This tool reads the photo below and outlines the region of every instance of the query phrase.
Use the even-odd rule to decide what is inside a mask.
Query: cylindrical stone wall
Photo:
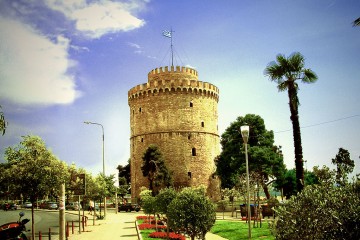
[[[215,168],[214,159],[220,152],[219,145],[217,104],[219,96],[219,89],[210,83],[198,81],[198,75],[194,69],[182,67],[170,68],[166,67],[152,70],[148,75],[148,83],[136,86],[128,91],[128,101],[130,109],[130,120],[131,134],[130,138],[131,180],[132,197],[138,197],[142,186],[149,187],[148,181],[142,174],[141,167],[143,154],[150,144],[154,144],[158,146],[164,158],[167,167],[172,174],[175,187],[194,186],[205,185],[209,188]]]

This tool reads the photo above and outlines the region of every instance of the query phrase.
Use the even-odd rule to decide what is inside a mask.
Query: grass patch
[[[214,226],[212,227],[210,232],[217,235],[230,240],[235,240],[248,239],[248,224],[244,222],[234,221],[217,220]],[[275,238],[271,233],[267,222],[262,222],[262,227],[253,228],[253,225],[251,225],[251,233],[252,239],[274,240]]]
[[[149,235],[150,233],[154,232],[154,230],[148,229],[146,230],[141,230],[140,232],[143,240],[154,240],[154,238],[150,238]]]

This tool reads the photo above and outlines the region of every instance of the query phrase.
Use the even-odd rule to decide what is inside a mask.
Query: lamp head
[[[241,134],[245,144],[246,143],[247,143],[249,136],[249,126],[245,125],[246,126],[241,126]]]

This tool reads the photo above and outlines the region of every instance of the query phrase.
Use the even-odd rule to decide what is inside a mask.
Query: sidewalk
[[[120,212],[116,214],[114,209],[109,209],[106,216],[106,220],[96,220],[94,227],[93,224],[93,215],[86,215],[89,217],[87,225],[85,228],[85,232],[78,233],[78,230],[76,229],[74,234],[71,234],[71,230],[68,240],[89,240],[116,239],[137,240],[139,239],[137,233],[135,225],[136,216],[145,214],[143,212],[128,214],[129,213]],[[222,240],[226,239],[216,235],[209,232],[206,235],[206,240]]]
[[[96,220],[93,226],[93,215],[87,215],[88,219],[87,227],[85,227],[85,232],[78,233],[78,230],[73,234],[69,233],[69,240],[90,240],[113,239],[119,239],[138,240],[138,237],[135,225],[135,220],[137,215],[141,215],[141,213],[132,214],[130,215],[120,212],[116,214],[114,209],[110,209],[107,211],[106,220]]]

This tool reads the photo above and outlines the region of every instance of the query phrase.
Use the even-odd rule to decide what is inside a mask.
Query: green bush
[[[308,186],[300,193],[296,196],[294,196],[285,204],[276,208],[277,218],[273,227],[273,233],[277,239],[360,239],[360,203],[359,192],[356,187],[356,184],[347,184],[344,186],[336,186],[335,184],[327,182],[327,183]]]
[[[173,199],[168,208],[168,223],[170,228],[176,232],[183,232],[189,235],[192,240],[196,237],[200,239],[205,239],[205,235],[211,228],[214,225],[216,218],[215,206],[205,194],[205,190],[201,189],[184,188],[176,197],[177,198]]]

